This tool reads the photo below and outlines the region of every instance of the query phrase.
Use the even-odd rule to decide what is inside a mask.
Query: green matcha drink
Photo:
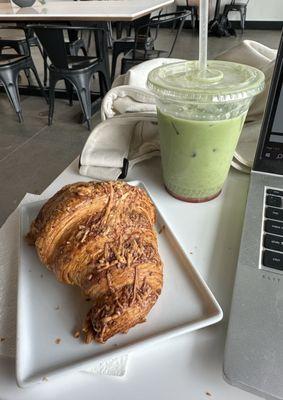
[[[156,95],[163,177],[165,185],[170,194],[184,201],[201,202],[213,199],[220,193],[229,171],[230,165],[245,119],[252,98],[264,88],[264,76],[262,72],[249,66],[233,63],[218,61],[210,61],[208,65],[208,70],[202,72],[197,69],[195,62],[183,62],[161,66],[150,72],[148,79],[148,86]]]
[[[163,114],[158,109],[158,120],[160,135],[160,141],[162,157],[162,165],[164,180],[167,189],[172,193],[176,193],[180,197],[196,199],[203,198],[209,198],[216,195],[220,192],[228,173],[230,164],[245,118],[245,114],[231,120],[215,121],[198,121],[181,119]],[[172,149],[167,152],[166,149]]]

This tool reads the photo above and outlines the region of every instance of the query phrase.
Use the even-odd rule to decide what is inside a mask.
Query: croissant
[[[157,238],[154,227],[156,217],[154,205],[144,190],[119,181],[120,182],[78,183],[65,186],[44,204],[32,225],[27,236],[29,242],[35,246],[41,262],[54,273],[57,279],[64,283],[78,286],[91,302],[91,307],[85,319],[82,331],[85,342],[89,343],[95,340],[101,344],[117,333],[124,333],[137,324],[145,321],[147,315],[157,300],[161,292],[163,281],[163,266],[158,251]]]

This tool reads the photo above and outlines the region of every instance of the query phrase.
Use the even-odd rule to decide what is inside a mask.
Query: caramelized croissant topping
[[[86,317],[83,328],[84,338],[87,343],[94,341],[102,343],[117,333],[124,333],[137,324],[145,321],[147,315],[155,303],[161,291],[163,280],[163,266],[158,252],[157,239],[154,229],[155,217],[154,205],[143,189],[120,182],[104,182],[98,183],[91,182],[72,184],[64,187],[43,206],[34,222],[27,237],[31,244],[35,245],[39,257],[43,264],[54,273],[59,281],[78,286],[90,300],[91,308]]]

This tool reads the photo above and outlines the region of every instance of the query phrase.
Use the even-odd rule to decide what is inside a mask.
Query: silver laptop
[[[226,380],[233,385],[268,399],[283,399],[283,35],[282,35],[272,80],[251,177],[236,275],[228,330],[225,349],[224,364],[224,375]]]

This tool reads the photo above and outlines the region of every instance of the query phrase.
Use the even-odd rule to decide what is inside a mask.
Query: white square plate
[[[140,324],[133,328],[126,334],[116,335],[104,344],[85,344],[73,337],[74,329],[79,328],[90,305],[85,301],[78,288],[59,283],[53,274],[40,263],[34,247],[27,244],[25,236],[44,202],[40,201],[23,205],[21,209],[20,251],[19,258],[18,303],[17,330],[17,348],[16,375],[19,386],[24,387],[39,382],[56,374],[62,374],[70,371],[86,369],[95,361],[129,352],[143,345],[147,345],[213,324],[222,319],[222,310],[206,284],[187,258],[166,222],[166,218],[159,213],[157,204],[157,224],[156,228],[158,232],[159,252],[164,265],[164,284],[162,292],[156,304],[148,316],[146,323]],[[140,182],[128,182],[132,184],[144,187]],[[60,343],[56,344],[56,339],[60,339]]]

